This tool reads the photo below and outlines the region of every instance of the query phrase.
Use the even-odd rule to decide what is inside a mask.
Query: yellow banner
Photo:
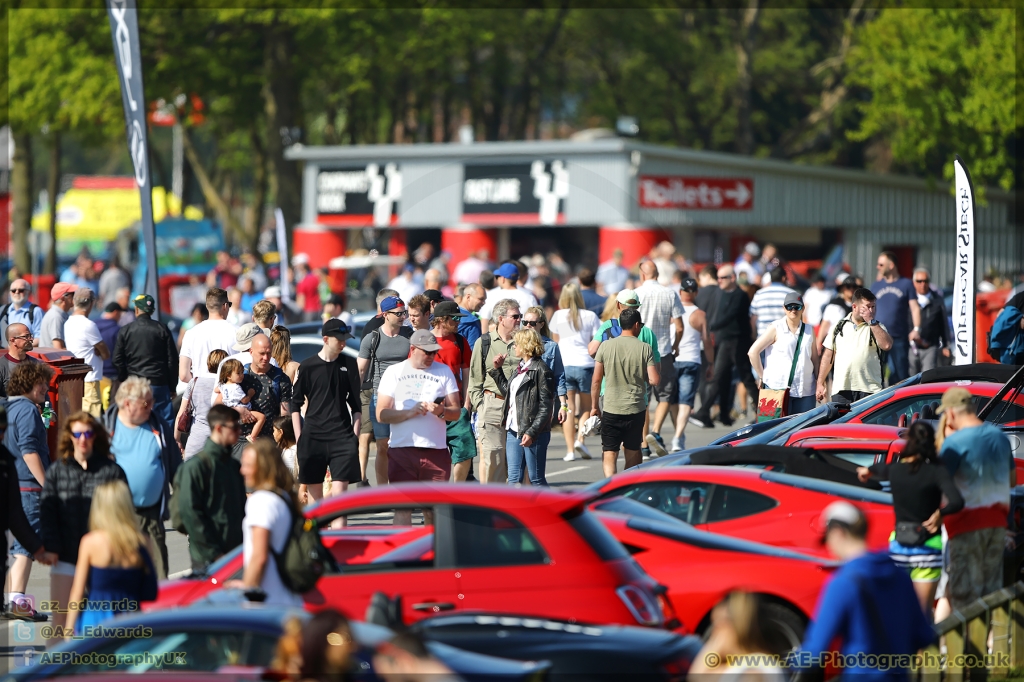
[[[138,189],[92,189],[72,188],[59,198],[57,206],[57,240],[78,240],[101,241],[113,240],[120,231],[131,226],[141,219],[141,207]],[[180,215],[181,209],[180,201],[172,194],[167,194],[162,186],[155,186],[152,191],[154,221],[159,222],[167,217]],[[49,210],[36,212],[32,220],[32,229],[42,231],[49,231]],[[195,206],[187,206],[183,217],[190,220],[199,220],[203,218],[202,211]]]

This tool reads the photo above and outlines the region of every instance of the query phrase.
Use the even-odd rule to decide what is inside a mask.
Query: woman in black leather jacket
[[[544,346],[538,333],[531,329],[523,329],[516,332],[513,337],[515,354],[522,360],[507,378],[502,368],[505,358],[504,354],[494,358],[494,367],[488,371],[506,397],[503,418],[506,430],[506,453],[508,468],[508,484],[518,485],[522,477],[524,460],[532,486],[547,485],[545,474],[546,461],[543,455],[547,449],[553,417],[554,392],[554,379],[551,371],[541,358]]]

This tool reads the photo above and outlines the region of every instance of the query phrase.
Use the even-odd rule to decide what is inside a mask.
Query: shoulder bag
[[[194,422],[195,411],[192,399],[195,386],[197,381],[195,376],[190,382],[184,399],[186,403],[185,408],[178,417],[175,428],[182,433],[189,433]]]
[[[790,391],[795,375],[795,368],[800,356],[800,351],[806,325],[802,323],[795,348],[788,381],[785,389],[771,389],[763,387],[759,390],[757,421],[761,422],[779,418],[787,415],[789,410]]]

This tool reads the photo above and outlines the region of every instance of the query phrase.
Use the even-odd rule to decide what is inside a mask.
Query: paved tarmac
[[[546,476],[550,486],[571,488],[588,484],[604,478],[600,456],[600,437],[591,437],[586,440],[594,459],[564,462],[562,458],[566,453],[565,441],[560,428],[553,431],[548,453]],[[25,656],[26,649],[38,651],[45,649],[45,641],[41,634],[41,628],[47,624],[34,624],[1,620],[0,625],[0,675],[16,669]],[[168,528],[167,535],[170,574],[190,569],[186,537]],[[726,428],[717,425],[710,429],[704,429],[691,424],[686,428],[686,446],[690,448],[705,445],[746,422],[737,421],[735,427]],[[49,598],[49,567],[36,564],[32,571],[27,592],[39,603]],[[669,419],[661,431],[666,444],[670,443],[673,430]],[[371,485],[376,483],[373,468],[374,451],[372,450],[369,468]],[[620,453],[618,468],[621,472],[623,461]]]

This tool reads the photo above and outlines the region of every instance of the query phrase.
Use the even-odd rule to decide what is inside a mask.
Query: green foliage
[[[968,164],[976,186],[997,185],[1008,191],[1014,186],[1012,147],[1015,119],[1014,9],[887,9],[873,22],[866,26],[851,57],[850,81],[871,93],[869,99],[858,106],[863,115],[860,126],[848,134],[852,140],[864,140],[878,135],[891,143],[893,157],[899,168],[911,173],[953,179],[953,155],[959,153]]]

